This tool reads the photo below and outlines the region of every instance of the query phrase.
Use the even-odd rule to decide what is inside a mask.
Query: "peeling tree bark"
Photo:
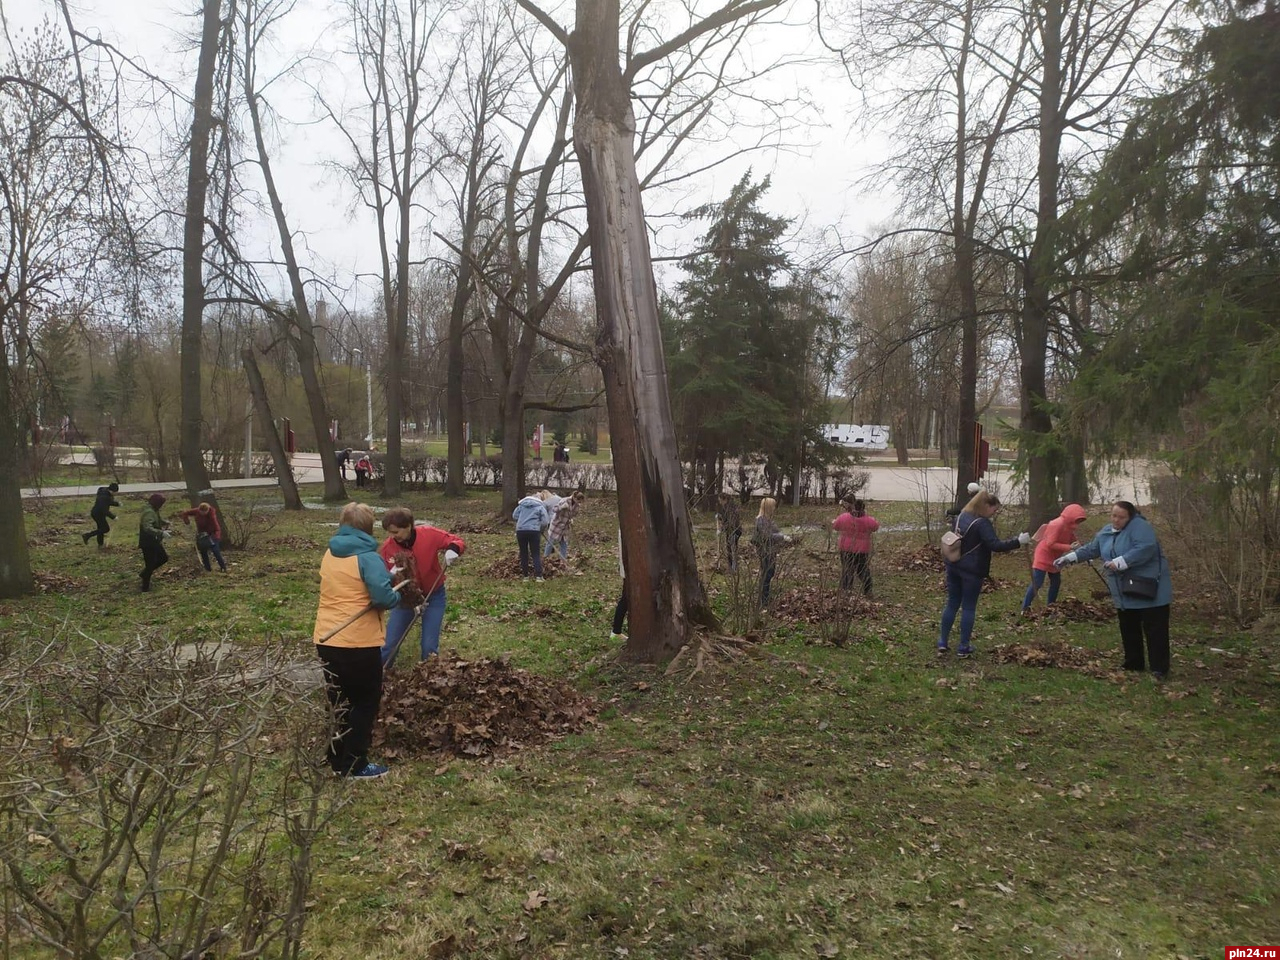
[[[577,110],[573,134],[586,196],[597,314],[596,359],[604,375],[629,599],[630,630],[625,656],[650,663],[671,657],[687,643],[694,623],[716,623],[697,572],[690,521],[677,452],[659,324],[658,302],[634,156],[635,118],[618,60],[619,7],[616,0],[577,0],[577,28],[569,41]]]

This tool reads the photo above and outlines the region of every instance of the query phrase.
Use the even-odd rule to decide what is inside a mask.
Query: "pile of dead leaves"
[[[514,551],[509,555],[494,562],[482,571],[482,576],[500,580],[518,580],[522,578],[518,555]],[[542,559],[544,579],[565,575],[570,569],[557,553]]]
[[[599,705],[564,682],[544,678],[512,667],[503,660],[465,660],[448,652],[419,663],[413,670],[388,672],[373,743],[382,756],[404,759],[442,755],[469,758],[502,756],[579,732],[595,722]]]
[[[888,569],[898,572],[942,572],[945,568],[941,553],[937,547],[930,545],[924,545],[913,551],[889,555],[885,562]]]
[[[1110,621],[1115,618],[1115,607],[1110,603],[1090,602],[1074,598],[1060,598],[1050,607],[1032,607],[1025,616],[1027,620],[1034,621],[1059,619],[1076,622]]]
[[[88,582],[86,579],[68,576],[60,573],[35,571],[32,575],[37,589],[42,593],[74,593],[86,587]]]
[[[991,652],[991,660],[996,663],[1013,663],[1029,667],[1071,669],[1091,676],[1112,678],[1119,672],[1103,658],[1109,656],[1093,650],[1075,646],[1059,640],[1007,644],[994,647]]]
[[[816,625],[859,619],[867,619],[877,616],[880,605],[858,593],[815,586],[807,586],[787,590],[774,598],[770,611],[771,616],[779,620]]]

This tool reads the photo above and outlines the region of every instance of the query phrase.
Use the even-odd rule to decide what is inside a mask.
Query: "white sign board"
[[[886,450],[889,444],[889,427],[884,425],[828,424],[822,427],[822,434],[830,443],[858,449],[877,450]]]

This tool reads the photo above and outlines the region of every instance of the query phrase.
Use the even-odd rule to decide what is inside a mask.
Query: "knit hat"
[[[166,501],[166,497],[162,494],[157,492],[150,495],[147,502],[155,509],[160,509]]]

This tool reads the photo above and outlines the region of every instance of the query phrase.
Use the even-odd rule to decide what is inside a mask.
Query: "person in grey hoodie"
[[[513,512],[512,517],[516,524],[516,534],[519,551],[521,573],[523,578],[528,579],[531,558],[536,581],[543,581],[543,571],[540,544],[542,529],[550,524],[550,518],[543,500],[534,494],[520,499]]]

